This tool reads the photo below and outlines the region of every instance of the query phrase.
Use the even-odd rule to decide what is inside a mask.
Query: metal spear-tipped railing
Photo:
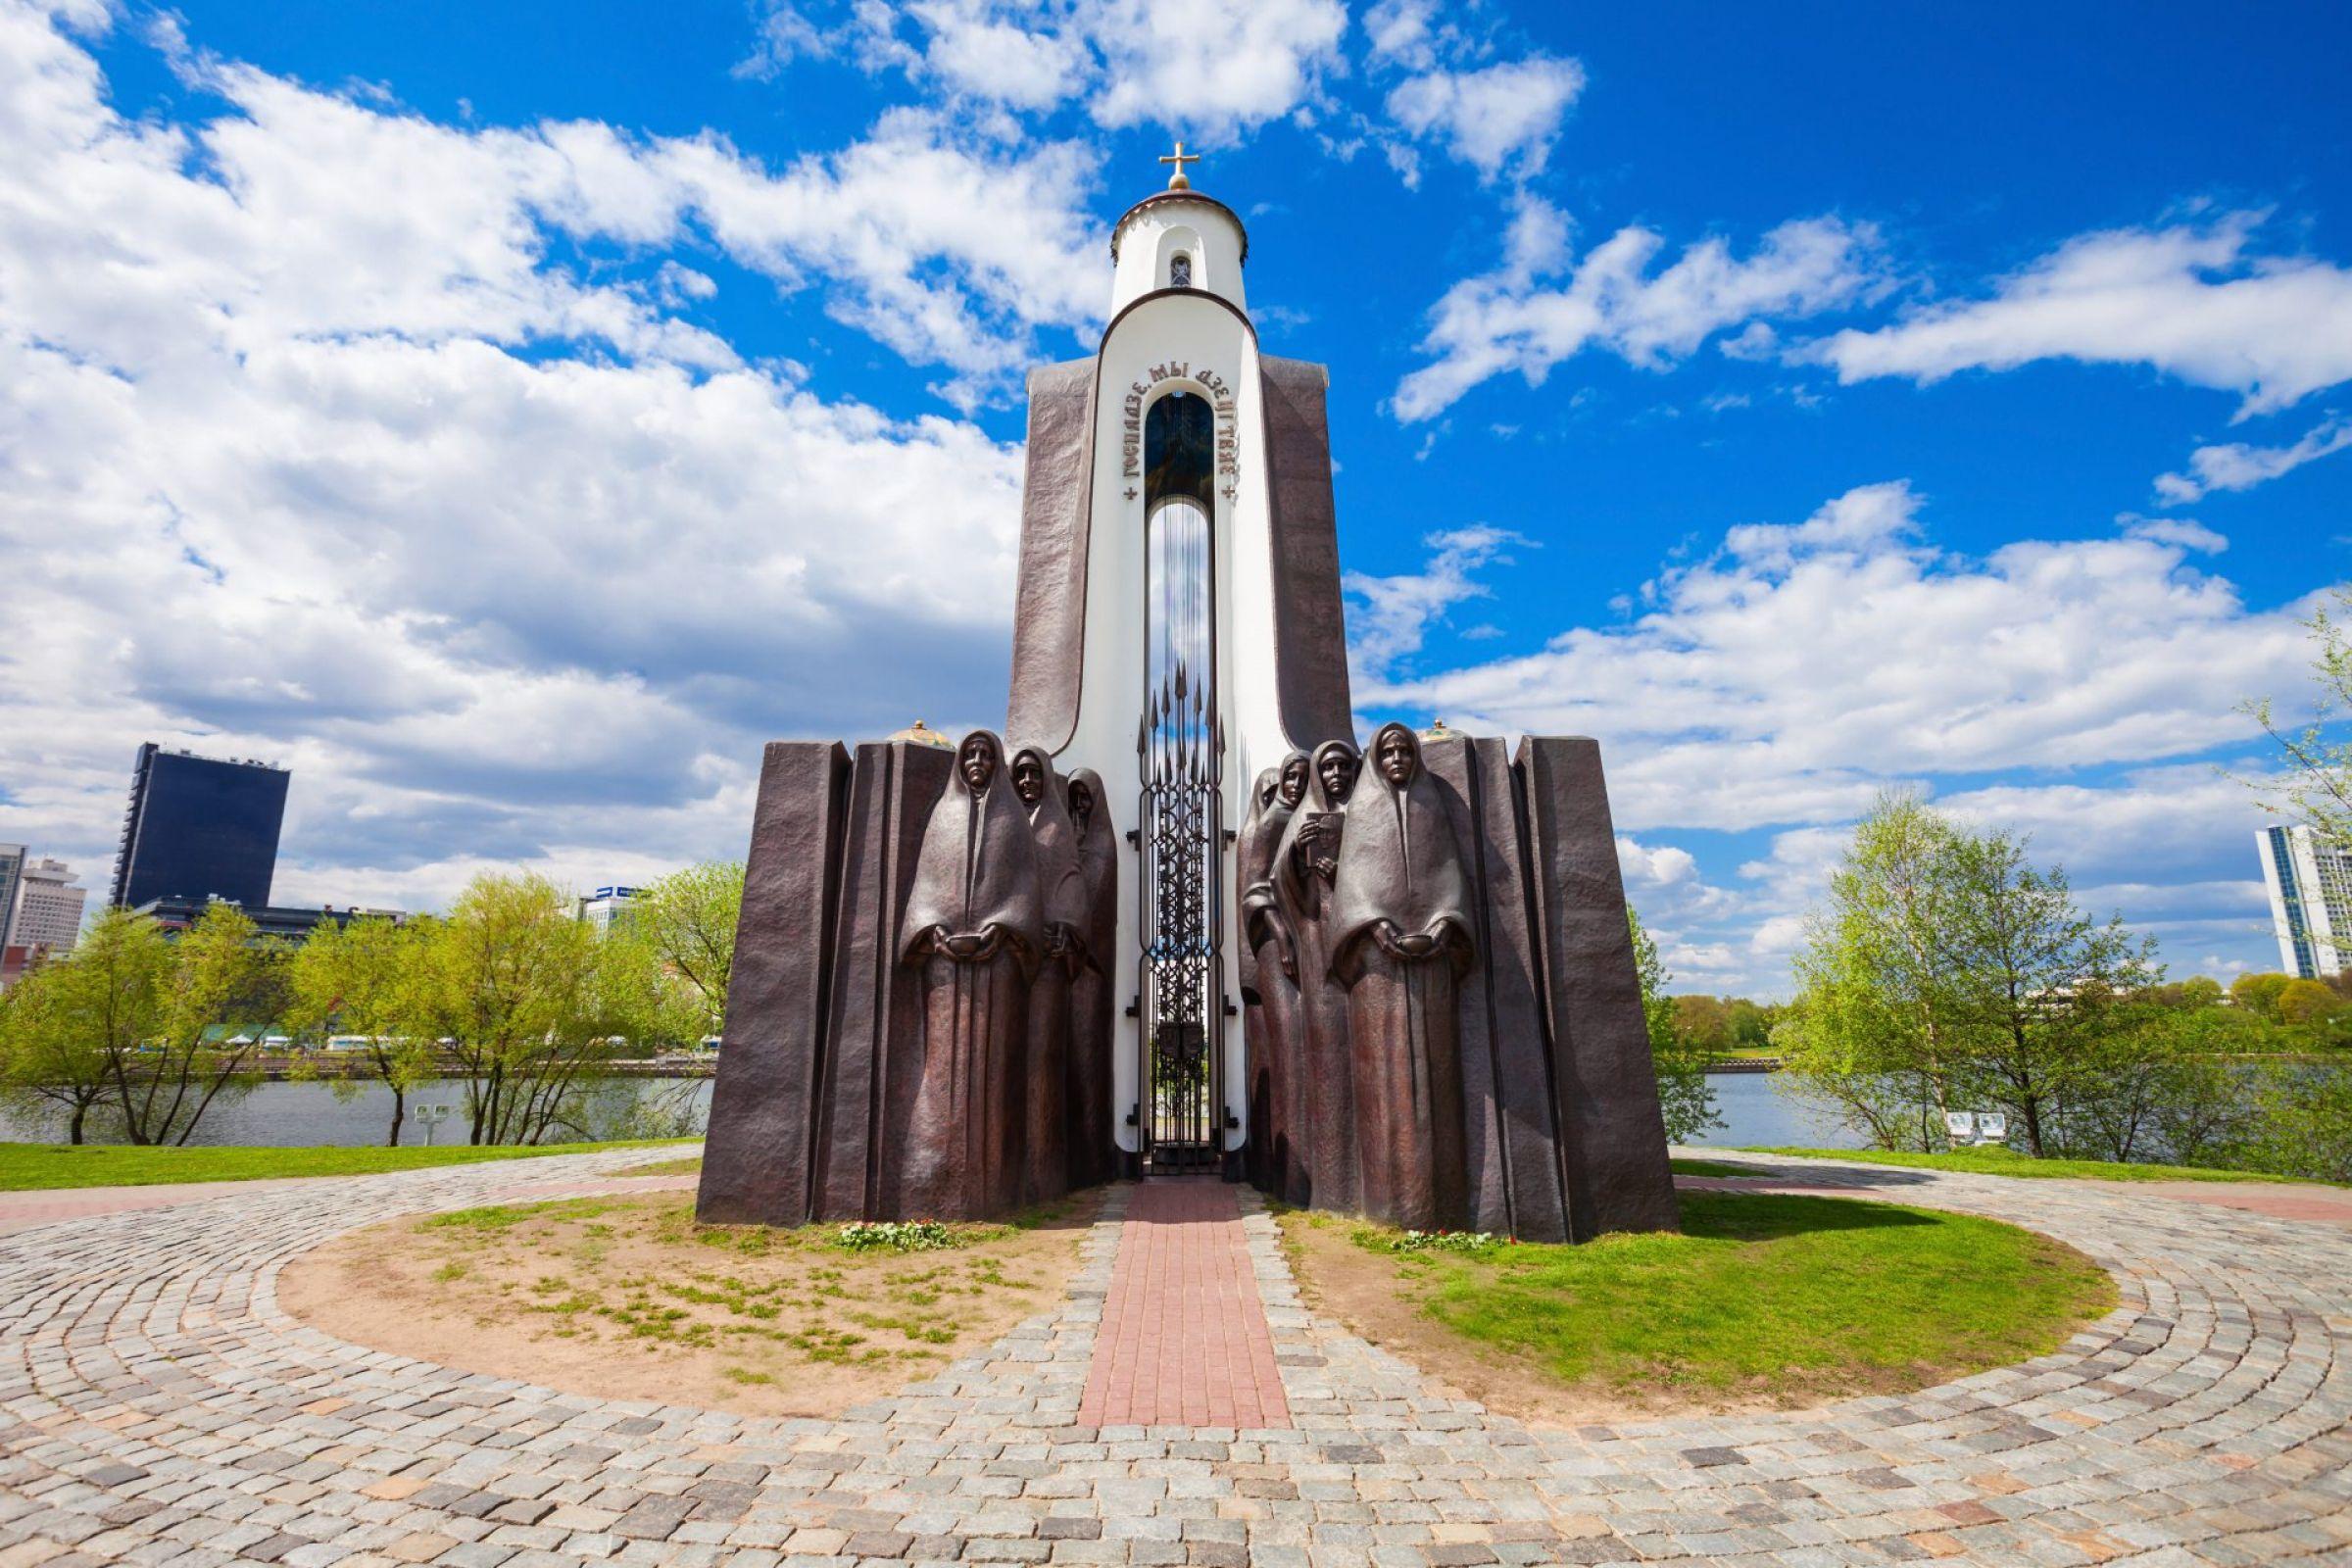
[[[1218,1157],[1223,1018],[1221,945],[1223,913],[1221,793],[1225,739],[1213,697],[1196,672],[1180,660],[1148,696],[1138,743],[1141,780],[1142,875],[1138,878],[1145,962],[1142,1014],[1146,1078],[1143,1152],[1155,1169],[1212,1162]]]

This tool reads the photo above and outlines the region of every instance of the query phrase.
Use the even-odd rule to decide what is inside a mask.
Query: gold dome
[[[956,742],[952,737],[927,727],[923,720],[916,719],[910,727],[893,733],[887,739],[891,742],[906,742],[944,749],[954,749]]]

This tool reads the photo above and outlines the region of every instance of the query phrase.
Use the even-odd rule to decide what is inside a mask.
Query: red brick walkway
[[[1249,1257],[1234,1189],[1216,1180],[1163,1179],[1145,1182],[1130,1200],[1078,1421],[1083,1426],[1122,1425],[1272,1428],[1291,1425],[1269,1329]]]

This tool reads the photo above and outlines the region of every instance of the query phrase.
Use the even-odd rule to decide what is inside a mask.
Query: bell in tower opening
[[[1108,319],[1093,356],[1032,370],[1009,702],[1002,739],[983,729],[959,744],[921,727],[855,746],[780,741],[765,750],[697,1213],[714,1223],[985,1217],[1113,1177],[1245,1179],[1287,1200],[1425,1228],[1477,1229],[1547,1242],[1676,1226],[1675,1201],[1597,746],[1584,738],[1480,738],[1391,723],[1359,730],[1349,698],[1322,365],[1261,354],[1244,291],[1250,237],[1232,209],[1193,188],[1179,142],[1170,180],[1113,224]]]

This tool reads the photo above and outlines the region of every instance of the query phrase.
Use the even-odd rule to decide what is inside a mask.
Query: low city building
[[[15,899],[13,915],[5,937],[9,944],[61,955],[72,950],[77,940],[87,897],[86,889],[74,884],[73,873],[65,862],[46,857],[24,861]]]
[[[293,907],[265,906],[257,907],[243,907],[244,914],[256,924],[258,937],[299,940],[323,921],[344,925],[359,917],[378,917],[401,921],[408,917],[404,910],[354,906],[339,907],[331,906]],[[213,903],[234,903],[230,901],[180,899],[159,899],[137,906],[132,912],[154,918],[170,933],[183,932],[197,920]]]
[[[575,917],[594,928],[599,937],[607,934],[616,922],[626,917],[630,903],[640,896],[641,890],[635,887],[614,885],[597,888],[593,893],[577,899],[575,903]]]

